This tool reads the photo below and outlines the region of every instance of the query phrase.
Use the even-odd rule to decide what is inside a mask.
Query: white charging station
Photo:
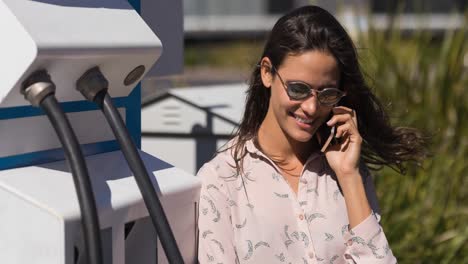
[[[56,86],[56,96],[69,119],[85,154],[98,210],[105,264],[145,263],[167,263],[132,174],[104,117],[94,104],[87,102],[75,88],[75,81],[89,68],[99,66],[109,81],[109,91],[137,145],[141,144],[140,82],[143,75],[129,81],[129,75],[135,68],[143,66],[146,73],[167,74],[179,67],[168,58],[154,70],[153,65],[161,55],[163,45],[170,45],[169,51],[181,58],[182,44],[162,41],[153,32],[173,32],[173,39],[182,41],[182,1],[118,0],[0,0],[0,77],[0,263],[13,264],[84,264],[80,221],[81,217],[74,185],[58,139],[41,109],[30,106],[20,93],[22,83],[33,72],[46,68]],[[196,206],[200,184],[195,177],[147,153],[140,152],[164,208],[185,263],[196,263]],[[165,7],[175,15],[163,17],[179,22],[148,26],[138,12],[150,16],[164,13]],[[155,12],[141,9],[158,6]]]

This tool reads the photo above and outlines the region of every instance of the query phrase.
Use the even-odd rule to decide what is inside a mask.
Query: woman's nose
[[[301,107],[305,114],[312,116],[316,113],[319,107],[319,102],[318,102],[316,94],[314,92],[314,94],[305,99],[301,104]]]

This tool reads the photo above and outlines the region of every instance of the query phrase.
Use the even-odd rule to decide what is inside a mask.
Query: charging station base
[[[85,264],[80,221],[80,211],[72,176],[65,161],[61,161],[33,166],[0,171],[0,218],[3,222],[0,226],[0,263],[31,264]],[[88,167],[97,206],[102,236],[105,264],[116,264],[137,263],[141,264],[168,263],[157,237],[137,185],[121,151],[115,151],[86,157]],[[140,155],[152,178],[153,185],[160,198],[185,263],[196,263],[196,204],[199,195],[200,183],[197,178],[140,150]]]

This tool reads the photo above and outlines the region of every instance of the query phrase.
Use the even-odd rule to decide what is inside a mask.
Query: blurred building
[[[210,86],[188,87],[182,89],[174,88],[160,94],[156,94],[143,103],[142,112],[142,149],[147,152],[169,163],[194,175],[204,163],[212,159],[217,150],[221,148],[231,137],[242,117],[244,107],[247,85],[242,83]]]
[[[198,40],[207,41],[258,37],[263,38],[281,15],[296,7],[309,4],[319,5],[335,15],[347,29],[351,36],[367,30],[370,25],[378,29],[385,29],[393,22],[404,31],[412,31],[416,29],[429,29],[435,32],[442,32],[448,29],[456,29],[464,27],[463,10],[467,9],[467,0],[393,1],[389,0],[228,0],[184,0],[184,40]],[[244,106],[246,84],[232,84],[216,79],[222,85],[194,87],[199,81],[187,80],[188,87],[183,89],[171,88],[172,81],[158,80],[145,80],[143,87],[158,87],[155,89],[143,90],[144,100],[142,112],[142,144],[144,150],[194,175],[200,166],[212,158],[216,151],[228,140],[240,121]],[[214,77],[210,74],[199,74],[208,79]],[[397,21],[393,20],[393,14],[399,14]]]
[[[438,30],[458,28],[463,27],[463,12],[467,7],[467,0],[447,0],[443,1],[435,0],[422,1],[418,0],[401,1],[387,0],[235,0],[184,0],[185,33],[187,38],[200,38],[221,37],[228,38],[265,33],[269,30],[280,15],[296,7],[311,4],[319,5],[335,15],[352,31],[356,29],[367,29],[369,13],[377,28],[385,28],[389,23],[389,15],[398,12],[403,14],[400,25],[403,29],[412,29],[424,27],[433,30]],[[421,18],[424,22],[420,23]]]

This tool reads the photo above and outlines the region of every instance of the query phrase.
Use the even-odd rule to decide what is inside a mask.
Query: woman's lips
[[[289,113],[289,114],[295,121],[297,125],[301,128],[306,129],[310,129],[312,126],[315,120],[313,119],[307,119],[299,116],[292,113]]]

